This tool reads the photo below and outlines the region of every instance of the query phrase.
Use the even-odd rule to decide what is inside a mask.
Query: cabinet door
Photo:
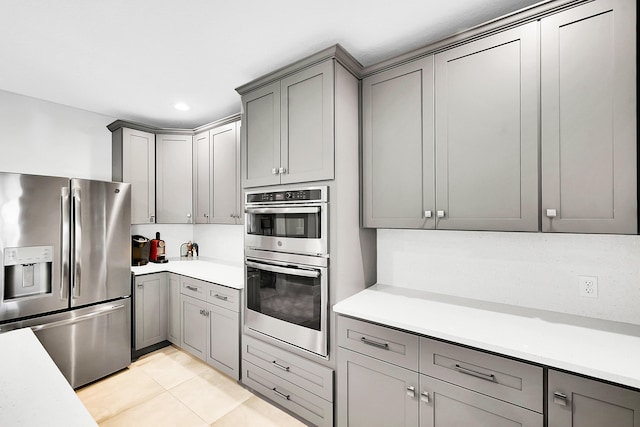
[[[607,427],[611,426],[622,427],[640,427],[640,392],[634,391],[560,372],[549,370],[548,375],[548,422],[550,427]]]
[[[338,348],[338,406],[337,411],[338,425],[345,427],[359,427],[418,426],[418,373],[341,348]]]
[[[281,80],[281,168],[281,183],[292,183],[333,179],[334,173],[334,60],[329,60],[296,73]]]
[[[167,339],[167,298],[166,277],[164,273],[147,276],[135,277],[135,327],[136,333],[135,344],[136,350],[138,350],[163,341]]]
[[[181,295],[181,314],[182,318],[181,327],[181,347],[195,356],[206,361],[207,349],[207,336],[208,330],[207,303],[185,295]]]
[[[236,122],[210,130],[210,145],[212,152],[212,213],[210,223],[234,224],[239,220],[240,190],[238,181],[239,149]]]
[[[427,218],[426,211],[435,211],[434,147],[433,124],[433,55],[425,58],[364,79],[362,92],[363,106],[363,223],[365,227],[434,228],[436,220]]]
[[[458,386],[420,374],[420,427],[451,427],[474,426],[509,427],[542,427],[544,423],[543,415],[539,413],[480,394]],[[549,426],[558,427],[558,425],[550,423]]]
[[[207,304],[209,315],[209,337],[207,349],[207,362],[235,379],[239,379],[239,313],[211,304]]]
[[[168,313],[167,332],[168,340],[177,346],[181,346],[181,326],[180,303],[180,276],[171,273],[167,273],[168,286]]]
[[[192,135],[157,135],[156,149],[157,161],[156,189],[157,193],[157,223],[192,223],[192,163],[193,159],[192,152]]]
[[[209,132],[207,131],[193,136],[193,180],[195,200],[194,202],[195,212],[195,223],[209,223],[210,216],[211,172],[211,156],[209,138]]]
[[[242,96],[243,111],[242,144],[242,177],[243,187],[247,187],[280,184],[280,176],[277,171],[280,166],[280,82],[276,82]]]
[[[138,224],[155,223],[155,134],[124,128],[122,128],[122,182],[131,183],[131,224]]]
[[[523,231],[538,231],[538,114],[539,74],[537,23],[533,22],[435,55],[436,165],[436,182],[437,228],[446,229]]]
[[[542,120],[542,221],[543,231],[562,232],[610,233],[637,234],[636,75],[636,1],[604,0],[589,3],[543,19],[541,24]]]

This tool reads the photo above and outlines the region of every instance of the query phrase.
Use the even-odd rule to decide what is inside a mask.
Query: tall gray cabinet
[[[635,1],[621,0],[599,0],[541,19],[541,50],[542,172],[542,231],[635,234],[637,230],[637,164],[636,54]]]

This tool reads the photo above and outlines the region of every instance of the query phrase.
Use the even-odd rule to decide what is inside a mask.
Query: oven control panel
[[[326,187],[322,188],[302,189],[257,193],[246,193],[246,203],[276,203],[299,202],[308,202],[325,201],[326,199],[323,190],[326,194]]]

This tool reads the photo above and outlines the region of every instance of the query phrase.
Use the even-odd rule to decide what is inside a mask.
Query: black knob
[[[292,193],[290,192],[286,192],[285,194],[285,198],[287,199],[291,199],[292,197]]]

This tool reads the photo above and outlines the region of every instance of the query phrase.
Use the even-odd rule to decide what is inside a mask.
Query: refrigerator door
[[[130,203],[130,184],[76,179],[71,179],[71,210],[72,214],[71,231],[72,238],[71,259],[71,307],[77,307],[130,295],[130,268],[131,254],[130,231],[131,212]]]
[[[6,173],[0,173],[0,322],[68,308],[68,270],[63,264],[68,264],[69,229],[62,219],[69,215],[69,180],[65,178]]]
[[[127,367],[131,361],[131,301],[129,297],[111,302],[7,324],[0,325],[0,333],[26,327],[30,327],[72,387],[76,388]]]

